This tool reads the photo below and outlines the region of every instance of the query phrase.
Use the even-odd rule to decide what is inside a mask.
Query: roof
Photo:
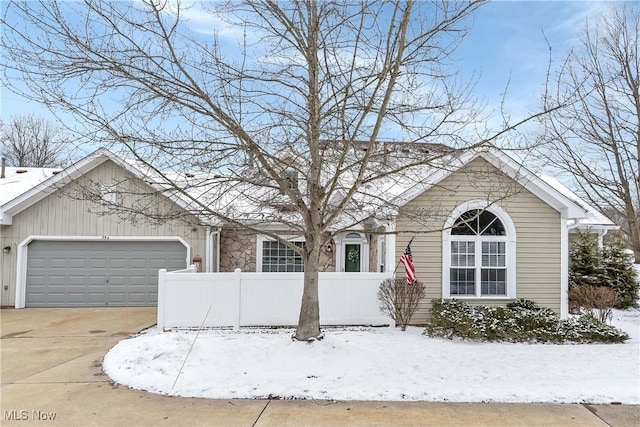
[[[588,214],[586,218],[583,218],[576,221],[575,226],[582,228],[618,229],[619,227],[605,215],[600,212],[594,207],[587,202],[561,183],[557,178],[547,175],[540,175],[540,178],[550,185],[556,190],[583,207]]]
[[[207,173],[166,174],[172,181],[189,194],[185,196],[172,191],[160,174],[135,161],[124,159],[105,149],[100,149],[65,169],[22,168],[7,168],[7,178],[0,180],[0,224],[10,224],[12,216],[45,197],[56,189],[108,160],[112,161],[166,195],[180,206],[200,217],[203,223],[221,225],[221,221],[207,214],[198,204],[210,206],[225,216],[241,222],[284,223],[297,223],[298,214],[287,209],[286,205],[272,202],[278,199],[278,189],[267,189],[252,183],[249,174],[246,182],[233,182],[236,177]],[[396,215],[395,207],[402,206],[475,159],[482,157],[557,210],[563,212],[563,217],[581,224],[604,227],[616,227],[612,222],[553,178],[537,176],[499,150],[493,149],[483,149],[445,157],[428,165],[419,165],[406,170],[399,176],[393,175],[364,184],[352,201],[349,212],[345,212],[333,225],[338,228],[351,224],[355,224],[372,217]],[[348,188],[353,178],[346,173],[341,187]],[[388,202],[382,211],[380,201],[383,197]],[[17,169],[28,171],[18,173]]]
[[[0,179],[0,206],[2,206],[36,186],[42,182],[50,178],[62,170],[59,168],[36,168],[14,167],[6,167],[5,178]]]
[[[100,148],[77,162],[63,169],[35,168],[5,168],[8,173],[10,169],[28,170],[26,173],[20,173],[16,170],[13,174],[6,173],[8,178],[0,179],[0,185],[3,193],[0,197],[0,225],[10,225],[14,215],[43,199],[67,183],[85,174],[105,162],[110,160],[129,172],[136,177],[142,179],[156,190],[161,191],[171,200],[186,210],[190,211],[188,202],[171,192],[167,192],[167,187],[153,179],[143,172],[139,166],[135,166],[135,162],[128,161],[104,148]]]

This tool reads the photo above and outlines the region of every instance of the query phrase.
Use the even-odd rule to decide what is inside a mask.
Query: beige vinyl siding
[[[107,185],[117,185],[118,189],[123,195],[121,201],[124,206],[133,206],[139,204],[141,188],[148,193],[152,191],[151,187],[139,180],[111,161],[106,161],[75,181],[57,189],[50,190],[51,194],[13,217],[13,224],[9,226],[2,226],[0,232],[0,247],[11,246],[10,254],[0,254],[2,290],[1,306],[13,306],[15,301],[17,246],[30,235],[65,236],[179,236],[191,246],[191,256],[199,255],[204,259],[205,249],[206,229],[192,216],[188,215],[168,221],[153,221],[141,215],[121,215],[104,211],[106,207],[99,203],[81,198],[81,190],[99,183]],[[164,212],[172,212],[179,208],[164,196],[155,194],[147,197],[149,207]]]
[[[427,285],[427,297],[421,302],[412,321],[413,325],[426,323],[432,299],[439,299],[442,295],[442,231],[445,221],[453,210],[464,202],[475,200],[487,200],[497,204],[509,214],[516,228],[516,298],[526,298],[559,312],[560,308],[561,256],[560,243],[561,233],[561,218],[558,212],[483,159],[479,158],[408,203],[401,209],[397,222],[398,237],[396,247],[396,256],[398,260],[411,237],[416,236],[411,246],[418,279]],[[474,304],[502,305],[509,301],[502,299],[482,299],[465,299]]]
[[[575,230],[575,229],[570,231],[569,236],[569,250],[571,251],[576,243],[580,240],[580,236],[581,232],[583,233],[587,233],[587,231],[583,231]],[[590,238],[597,246],[598,242],[599,237],[597,233],[588,233]]]

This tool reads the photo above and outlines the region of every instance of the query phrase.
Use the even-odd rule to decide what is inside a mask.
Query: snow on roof
[[[6,167],[5,178],[0,178],[0,206],[2,206],[36,186],[42,182],[50,178],[61,171],[61,168],[38,168],[16,167]]]
[[[596,227],[594,228],[603,227],[617,227],[611,220],[600,212],[594,207],[581,198],[568,188],[561,183],[557,178],[547,175],[540,175],[540,178],[559,192],[586,210],[589,215],[588,218],[580,219],[577,224],[586,227]]]
[[[208,213],[209,207],[230,219],[241,221],[273,222],[294,223],[299,222],[298,214],[288,210],[286,204],[277,202],[281,197],[277,188],[270,189],[252,184],[252,177],[248,174],[244,183],[236,176],[208,173],[167,173],[164,178],[156,172],[140,163],[130,159],[122,158],[123,163],[140,172],[143,179],[159,188],[165,188],[171,193],[171,187],[166,180],[168,178],[182,190],[174,192],[176,197],[183,200],[187,208],[207,222],[211,223],[218,222]],[[354,224],[379,215],[387,216],[385,212],[396,204],[403,204],[404,193],[409,190],[426,189],[431,181],[437,178],[433,175],[442,168],[438,167],[438,163],[446,163],[451,159],[443,158],[432,164],[414,166],[400,174],[384,177],[362,186],[354,197],[347,210],[340,218],[336,218],[337,223]],[[0,180],[0,208],[58,173],[62,169],[50,168],[23,168],[7,167],[6,178]],[[578,225],[598,227],[616,227],[613,222],[551,176],[540,176],[540,178],[559,193],[587,211],[588,217],[579,220]],[[346,173],[340,180],[336,193],[339,200],[340,188],[348,189],[355,178]],[[381,210],[384,204],[388,209]],[[304,180],[299,184],[304,187]]]

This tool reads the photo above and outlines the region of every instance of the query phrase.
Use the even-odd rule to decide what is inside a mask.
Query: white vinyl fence
[[[194,267],[184,270],[169,272],[163,269],[159,273],[158,306],[158,327],[165,329],[178,328],[216,327],[269,326],[292,326],[297,325],[303,288],[303,273],[243,273],[239,269],[232,273],[196,273]],[[374,325],[391,324],[392,320],[382,314],[379,310],[377,302],[377,291],[381,280],[392,277],[392,273],[319,273],[320,325]]]

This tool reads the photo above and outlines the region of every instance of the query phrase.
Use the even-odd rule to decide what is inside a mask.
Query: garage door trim
[[[15,308],[24,308],[26,304],[26,285],[27,271],[28,245],[35,240],[56,241],[118,241],[141,242],[159,241],[178,242],[186,248],[186,254],[185,265],[189,265],[191,257],[191,249],[189,244],[183,238],[176,236],[60,236],[30,235],[21,242],[17,247],[17,262],[16,287]]]

